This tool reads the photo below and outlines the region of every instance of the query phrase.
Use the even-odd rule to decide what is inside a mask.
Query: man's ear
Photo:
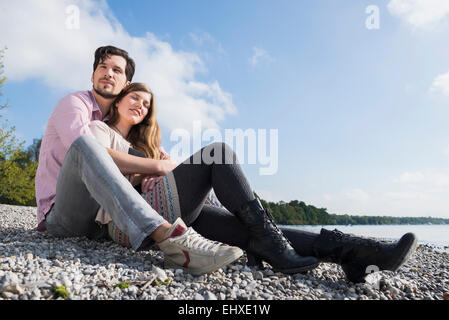
[[[92,73],[91,80],[92,84],[94,81],[94,73]]]

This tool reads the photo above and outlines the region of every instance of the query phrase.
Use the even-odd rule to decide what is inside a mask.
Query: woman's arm
[[[121,144],[117,143],[117,146],[121,148],[120,150],[113,149],[110,147],[117,148],[112,146],[112,139],[111,135],[115,135],[112,129],[110,129],[106,123],[99,121],[93,121],[88,125],[93,135],[100,144],[104,146],[115,163],[118,167],[122,174],[126,175],[131,174],[143,174],[147,176],[158,176],[165,175],[177,166],[170,160],[155,160],[144,157],[145,155],[129,147],[129,143],[127,142]],[[127,152],[132,151],[133,155],[124,152],[126,147]]]
[[[163,176],[174,169],[178,165],[171,160],[157,160],[130,155],[119,151],[108,148],[106,148],[108,152],[122,173],[123,174],[130,174],[139,173],[143,174],[147,176]]]

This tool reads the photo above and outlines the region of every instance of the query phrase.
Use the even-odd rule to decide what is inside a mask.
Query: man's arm
[[[94,136],[88,126],[91,121],[87,106],[81,98],[73,94],[65,97],[59,101],[52,115],[54,127],[65,148],[69,149],[70,145],[79,137],[85,135],[89,135]],[[139,173],[151,176],[158,176],[165,175],[177,166],[171,160],[157,160],[142,158],[108,148],[107,150],[122,173],[127,174]]]
[[[78,96],[74,94],[71,94],[66,96],[59,101],[51,115],[51,121],[58,136],[65,149],[68,150],[71,145],[78,137],[86,135],[92,135],[92,134],[89,128],[89,124],[91,120],[88,108],[83,100]]]
[[[108,152],[120,170],[124,174],[133,174],[138,173],[143,174],[149,176],[163,176],[174,169],[178,165],[170,160],[157,160],[135,156],[112,149],[106,148]]]

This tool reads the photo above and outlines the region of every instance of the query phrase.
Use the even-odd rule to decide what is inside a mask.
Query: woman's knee
[[[209,147],[219,150],[221,149],[226,150],[233,150],[231,146],[224,142],[214,142],[208,145],[211,146]]]
[[[202,159],[204,160],[209,160],[204,162],[208,162],[212,161],[217,164],[232,164],[236,163],[236,156],[234,151],[231,146],[226,143],[222,142],[214,142],[205,147],[204,150],[203,157],[208,159]]]

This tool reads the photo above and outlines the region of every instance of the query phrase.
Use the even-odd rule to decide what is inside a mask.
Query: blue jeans
[[[133,187],[120,171],[104,147],[91,136],[82,136],[73,142],[66,155],[61,169],[58,176],[55,203],[46,218],[46,228],[49,233],[56,236],[69,237],[80,237],[85,236],[91,239],[98,239],[107,237],[107,226],[96,223],[95,218],[100,205],[106,210],[118,228],[128,235],[133,250],[137,250],[155,229],[167,221],[154,210]]]

